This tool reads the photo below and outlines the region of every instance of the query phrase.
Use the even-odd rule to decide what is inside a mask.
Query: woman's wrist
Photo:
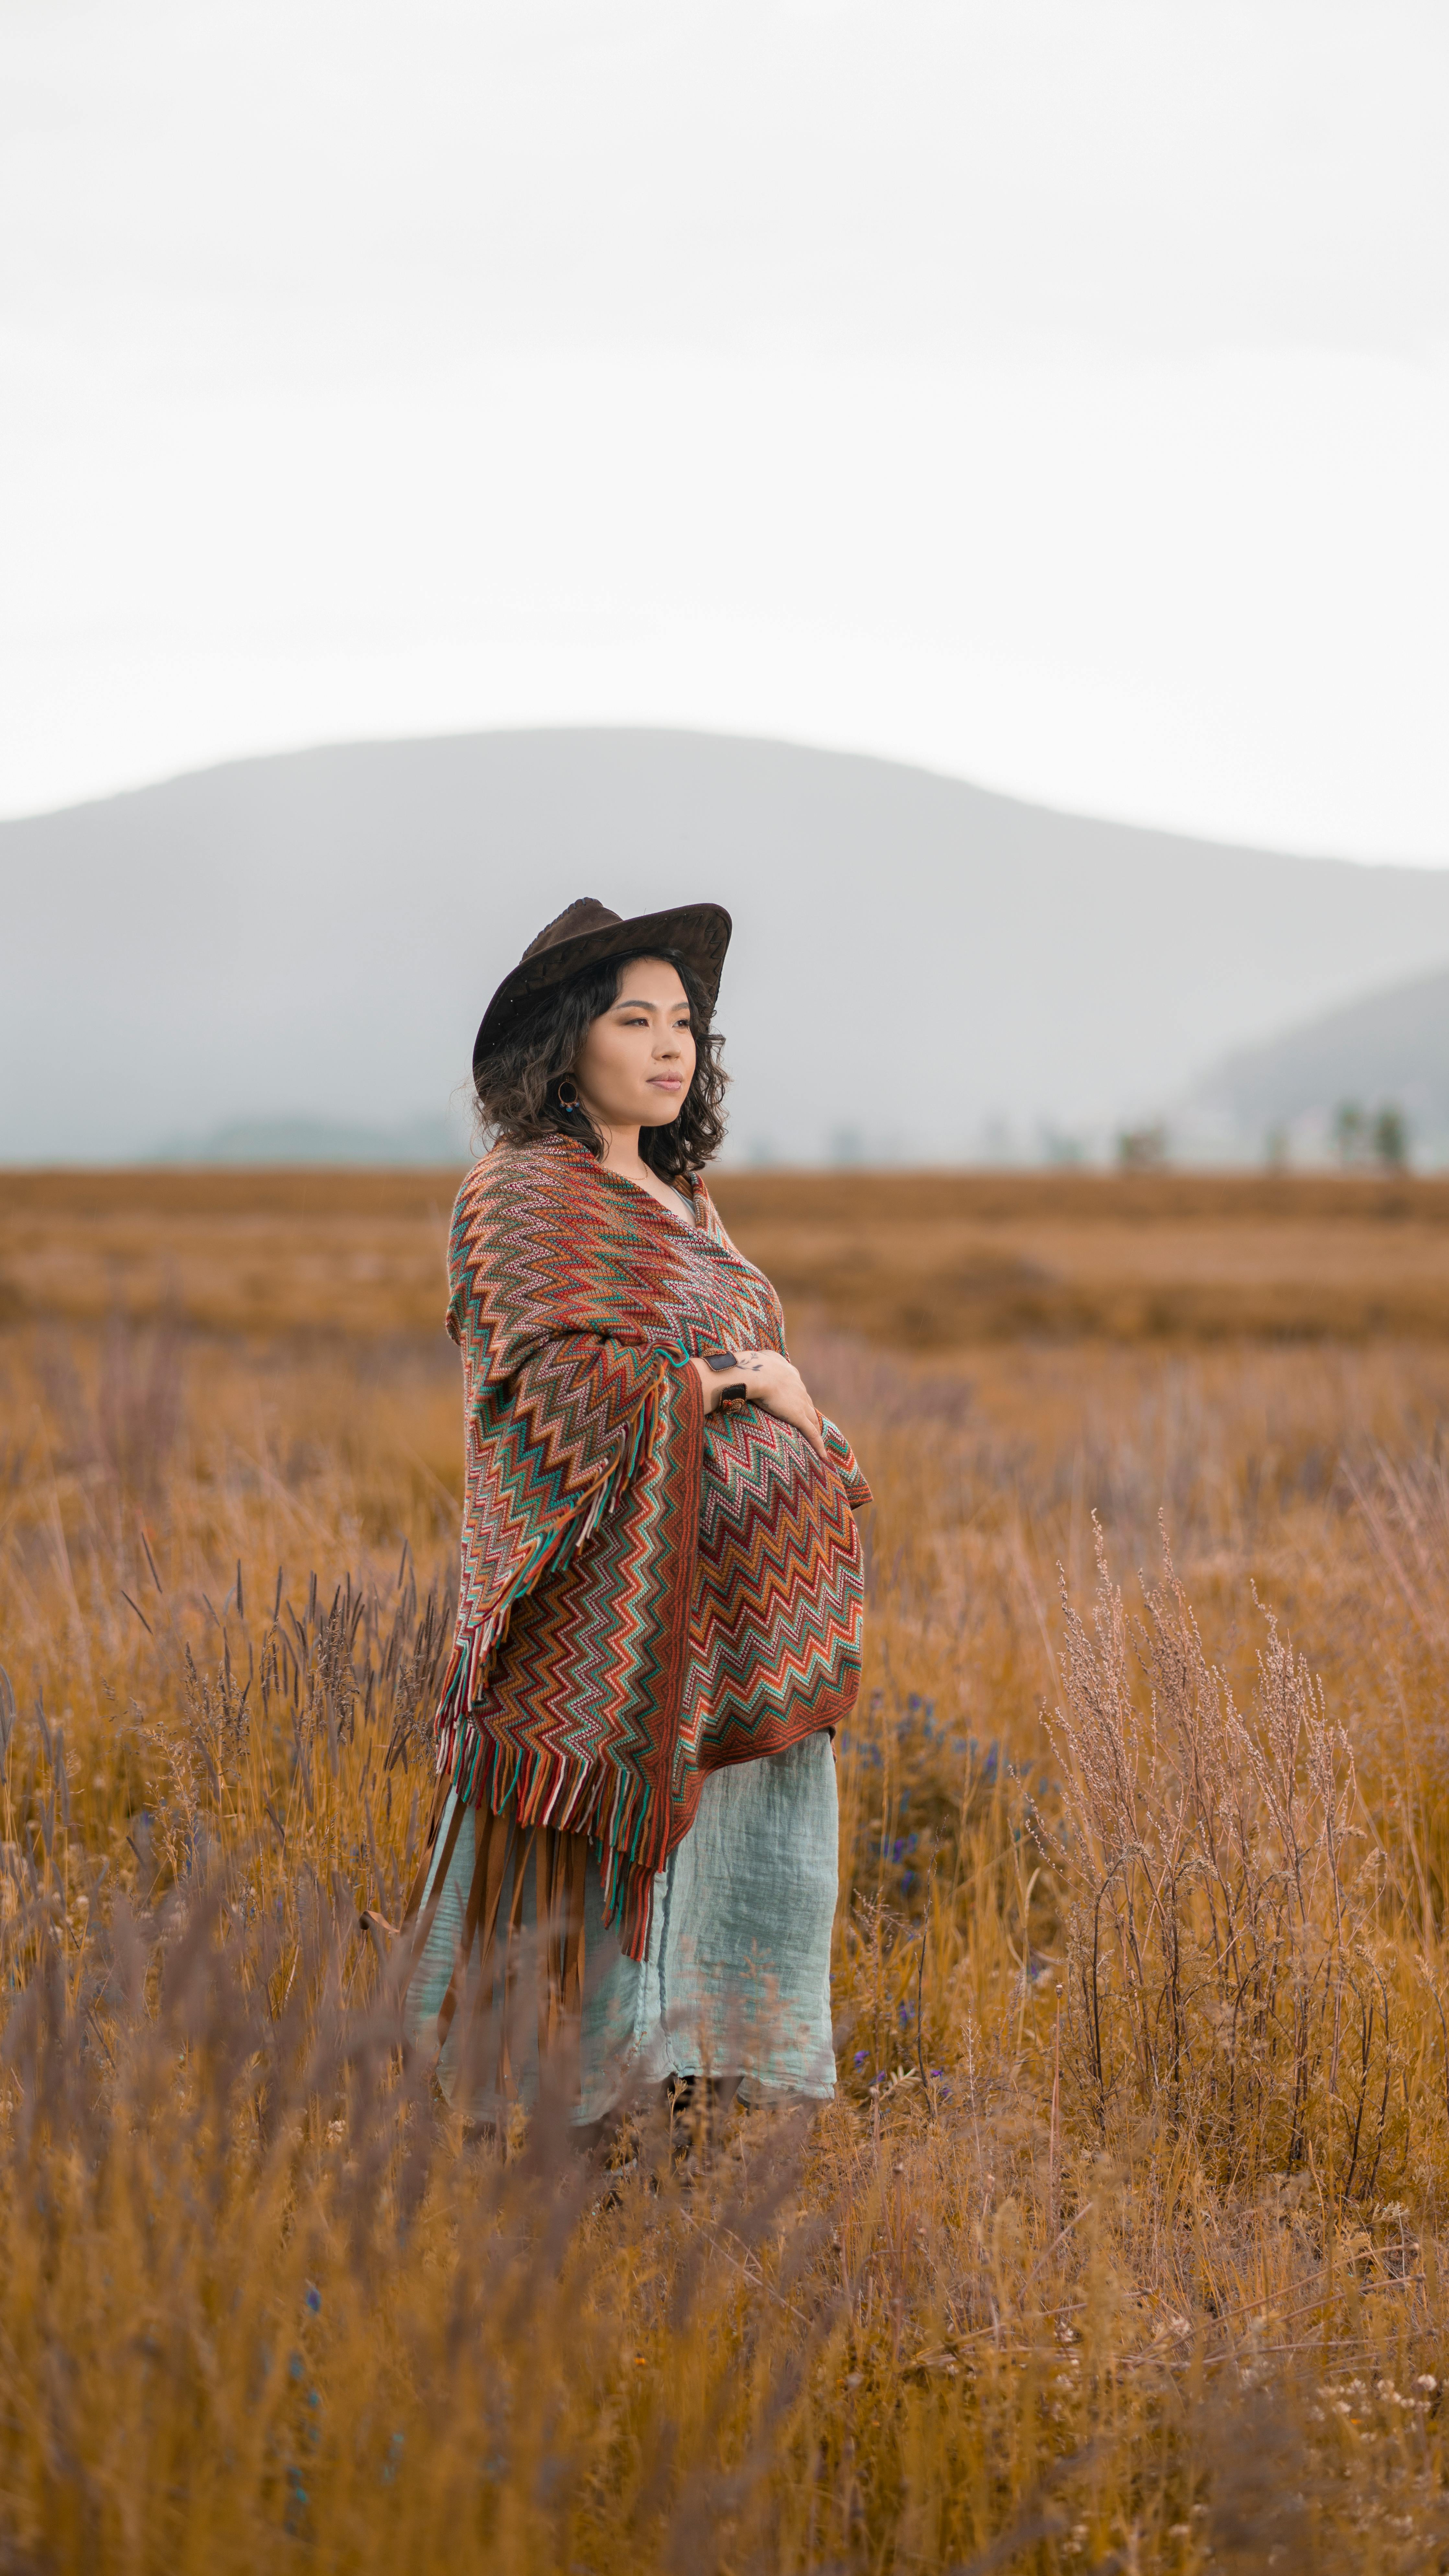
[[[692,1363],[700,1378],[704,1397],[704,1411],[708,1418],[726,1399],[744,1397],[748,1392],[742,1375],[738,1374],[738,1361],[733,1353],[721,1352],[695,1356]]]

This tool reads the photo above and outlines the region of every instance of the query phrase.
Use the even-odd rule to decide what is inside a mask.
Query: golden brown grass
[[[823,2117],[739,2119],[714,2163],[684,2170],[643,2118],[632,2164],[606,2185],[539,2122],[498,2150],[462,2135],[397,2042],[393,1965],[356,1926],[361,1903],[394,1914],[428,1783],[415,1746],[445,1623],[459,1488],[456,1358],[436,1328],[439,1184],[377,1180],[378,1277],[349,1272],[342,1333],[328,1282],[339,1239],[367,1258],[370,1175],[215,1185],[164,1175],[173,1207],[148,1235],[149,1175],[106,1202],[136,1248],[113,1282],[142,1323],[39,1320],[37,1282],[63,1276],[82,1319],[111,1293],[75,1231],[79,1184],[11,1211],[3,1264],[33,1307],[0,1341],[0,1657],[15,1691],[0,1789],[0,2568],[694,2570],[1413,2568],[1449,2563],[1442,2420],[1448,2155],[1443,1936],[1449,1688],[1449,1354],[1438,1341],[980,1344],[954,1359],[910,1359],[814,1323],[797,1336],[813,1386],[851,1427],[875,1483],[868,1672],[841,1757],[844,1885],[836,1959],[842,2096]],[[1127,1224],[1069,1181],[1000,1224]],[[733,1213],[751,1250],[795,1215],[746,1203]],[[248,1228],[267,1288],[224,1303]],[[1301,1217],[1398,1239],[1364,1197],[1357,1215]]]
[[[794,1173],[724,1172],[715,1186],[727,1222],[795,1308],[896,1349],[940,1350],[1004,1340],[1205,1343],[1246,1338],[1281,1340],[1449,1339],[1449,1181],[1411,1176],[1329,1175]],[[270,1333],[303,1327],[370,1335],[438,1330],[440,1270],[456,1176],[447,1172],[165,1170],[6,1174],[0,1202],[0,1323],[48,1316],[97,1323],[117,1306],[138,1317],[170,1311],[197,1329]]]
[[[788,1297],[893,1347],[927,1351],[989,1341],[1098,1339],[1203,1343],[1238,1338],[1359,1340],[1389,1333],[1437,1339],[1449,1332],[1449,1186],[1439,1180],[1296,1175],[1082,1174],[729,1174],[719,1186],[727,1221]]]

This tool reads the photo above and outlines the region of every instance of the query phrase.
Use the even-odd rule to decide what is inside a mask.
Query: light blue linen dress
[[[668,2076],[738,2076],[746,2100],[795,2095],[825,2100],[836,2087],[830,2004],[830,1946],[837,1891],[838,1807],[833,1742],[822,1732],[783,1752],[716,1772],[704,1781],[696,1823],[655,1882],[650,1941],[643,1961],[629,1960],[604,1922],[598,1868],[591,1857],[587,1873],[580,2097],[573,2118],[589,2125]],[[436,2072],[447,2098],[470,2117],[493,2122],[507,2115],[494,2080],[510,1887],[504,1886],[492,2003],[478,1996],[476,1966],[439,2058]],[[456,1962],[475,1855],[473,1810],[462,1819],[445,1883],[409,1987],[408,2022],[417,2045],[435,2044],[437,2015]],[[538,2063],[531,1977],[523,1976],[528,2003],[513,2016],[511,2058],[519,2102],[537,2099]],[[521,1910],[526,1931],[535,1922],[531,1869]],[[451,1803],[438,1830],[439,1863],[446,1843]]]

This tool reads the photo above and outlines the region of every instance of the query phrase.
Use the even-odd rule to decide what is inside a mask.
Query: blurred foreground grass
[[[461,2133],[398,2044],[392,1962],[356,1926],[367,1903],[395,1917],[429,1784],[420,1739],[448,1620],[458,1489],[457,1360],[438,1330],[404,1331],[379,1282],[385,1335],[336,1333],[319,1283],[314,1330],[227,1335],[183,1322],[17,1323],[0,1340],[0,1728],[6,1736],[0,1803],[0,2569],[772,2570],[1422,2567],[1449,2564],[1441,2385],[1449,2320],[1444,1895],[1449,1859],[1449,1351],[1434,1342],[982,1345],[960,1360],[910,1359],[815,1324],[796,1343],[816,1396],[850,1426],[876,1488],[866,1684],[840,1754],[844,1836],[836,1986],[842,2094],[824,2116],[737,2118],[715,2160],[684,2160],[644,2117],[603,2179],[538,2122],[499,2149]],[[268,1218],[268,1292],[298,1322],[314,1247]],[[1094,1512],[1135,1633],[1096,1588]]]

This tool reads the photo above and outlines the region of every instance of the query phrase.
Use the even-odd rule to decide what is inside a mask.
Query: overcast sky
[[[894,753],[1057,804],[1308,850],[1449,860],[1449,6],[1421,0],[407,0],[0,0],[0,813],[33,810],[230,755],[364,735],[569,720],[681,722]]]

